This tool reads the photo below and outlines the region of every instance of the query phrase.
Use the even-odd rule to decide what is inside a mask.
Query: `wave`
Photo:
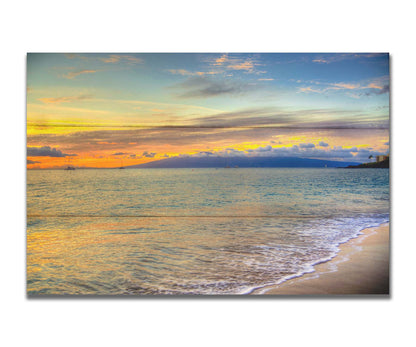
[[[315,266],[324,263],[328,262],[334,259],[338,254],[340,250],[340,246],[352,240],[364,235],[363,230],[380,227],[382,225],[390,222],[389,218],[381,217],[381,219],[377,221],[364,224],[365,225],[356,226],[356,231],[351,236],[340,241],[334,245],[334,251],[328,257],[320,259],[314,262],[309,264],[304,264],[305,268],[294,274],[286,276],[275,282],[270,282],[256,287],[248,288],[243,289],[243,290],[237,294],[255,294],[259,295],[264,294],[272,287],[278,286],[287,281],[315,272]],[[357,225],[361,223],[357,221]],[[334,270],[336,272],[336,265]]]

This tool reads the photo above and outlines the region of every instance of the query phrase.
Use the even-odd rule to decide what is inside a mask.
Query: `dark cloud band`
[[[77,156],[77,154],[71,154],[63,153],[62,151],[55,148],[51,148],[50,146],[45,146],[43,147],[27,147],[27,156],[30,157],[44,156],[49,157],[60,157]]]

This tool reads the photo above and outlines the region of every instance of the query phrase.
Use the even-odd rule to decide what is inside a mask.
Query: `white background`
[[[3,1],[0,14],[1,58],[1,207],[0,342],[2,346],[120,346],[124,345],[223,346],[259,346],[267,344],[297,346],[384,346],[414,342],[415,282],[415,168],[415,38],[414,12],[409,1],[288,1],[282,4],[275,1],[155,1],[143,3],[136,1],[38,1]],[[179,52],[224,52],[228,51],[257,52],[391,52],[392,128],[391,142],[392,164],[392,294],[390,299],[364,298],[266,298],[262,297],[187,299],[27,299],[25,292],[25,181],[26,144],[25,109],[25,52]]]

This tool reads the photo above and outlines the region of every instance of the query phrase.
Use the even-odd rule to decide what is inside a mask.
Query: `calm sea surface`
[[[339,244],[357,236],[363,228],[378,225],[389,220],[389,170],[383,169],[165,169],[87,170],[32,170],[27,172],[27,288],[29,294],[139,295],[148,294],[242,294],[313,270],[313,265],[331,258],[336,254]]]

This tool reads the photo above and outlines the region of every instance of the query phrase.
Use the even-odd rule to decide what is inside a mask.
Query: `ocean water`
[[[270,284],[276,284],[311,271],[314,265],[335,257],[340,244],[359,235],[362,229],[389,221],[389,169],[234,169],[188,169],[62,170],[28,170],[27,175],[27,290],[29,295],[131,295],[246,294]]]

